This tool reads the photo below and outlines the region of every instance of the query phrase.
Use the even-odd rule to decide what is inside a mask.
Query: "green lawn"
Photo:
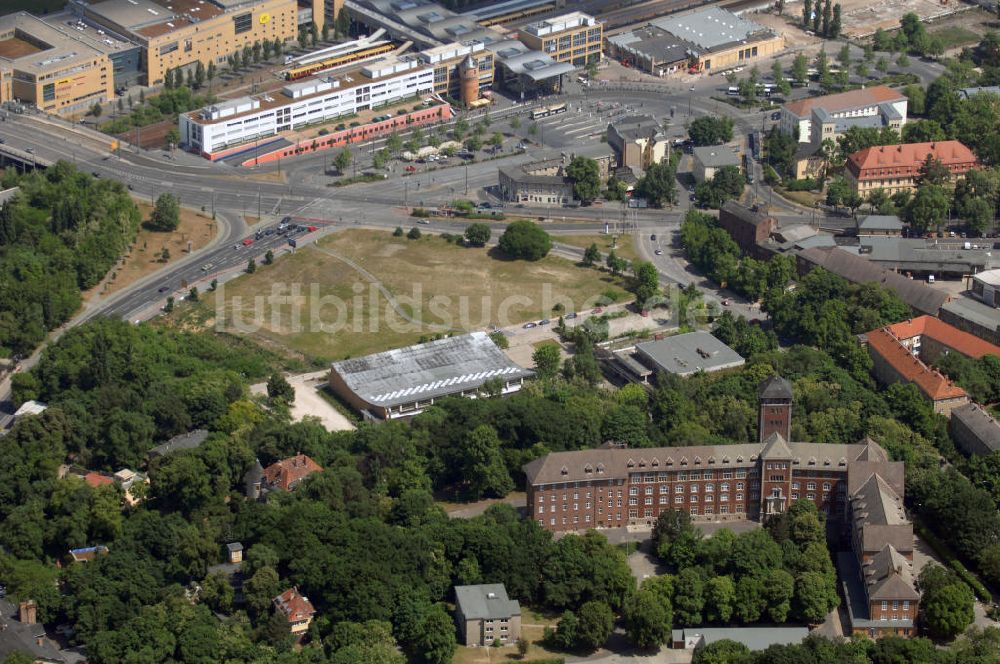
[[[929,36],[939,38],[942,42],[945,49],[968,45],[980,42],[980,35],[974,32],[960,26],[950,26],[929,32]]]
[[[418,240],[392,237],[388,231],[349,230],[323,238],[316,247],[309,246],[229,282],[204,302],[225,319],[229,330],[237,319],[255,330],[245,332],[313,359],[332,360],[358,356],[412,344],[429,335],[509,325],[551,316],[552,305],[562,301],[567,311],[593,307],[602,294],[610,290],[624,297],[621,279],[595,269],[578,267],[570,261],[553,255],[535,262],[501,260],[486,249],[461,247],[429,234]],[[387,297],[351,266],[325,250],[357,263],[381,282],[403,311],[421,323],[407,322],[390,305]]]

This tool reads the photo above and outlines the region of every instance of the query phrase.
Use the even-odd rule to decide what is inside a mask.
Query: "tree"
[[[705,580],[700,569],[693,567],[688,567],[681,570],[680,574],[676,577],[673,601],[674,623],[683,626],[694,626],[702,623],[702,611],[704,607],[704,588]]]
[[[465,148],[471,152],[476,152],[482,149],[482,140],[479,135],[474,134],[465,140]]]
[[[839,602],[835,581],[827,576],[819,572],[804,572],[796,578],[793,600],[796,614],[804,620],[812,624],[818,624],[823,622],[826,616]]]
[[[386,140],[386,147],[391,153],[395,155],[402,149],[403,143],[402,139],[398,133],[391,133]]]
[[[271,605],[272,600],[280,591],[280,579],[276,571],[271,567],[263,567],[256,570],[254,574],[244,582],[243,590],[247,605],[258,615],[264,614]]]
[[[708,580],[705,589],[705,619],[711,622],[724,623],[729,622],[733,614],[735,599],[735,585],[731,576],[714,576]]]
[[[324,21],[324,23],[321,29],[322,40],[325,42],[329,41],[329,34],[330,30],[328,22]]]
[[[661,206],[665,204],[672,204],[677,202],[676,174],[676,159],[671,161],[650,164],[643,176],[637,183],[635,190],[636,195],[655,206]]]
[[[295,396],[294,388],[290,384],[280,373],[274,371],[269,378],[266,385],[268,398],[273,401],[281,401],[287,404],[294,402]]]
[[[561,361],[560,349],[558,345],[554,343],[546,343],[537,347],[532,356],[532,360],[535,366],[535,371],[539,378],[544,379],[553,378],[558,371],[560,361]]]
[[[759,621],[767,605],[764,593],[764,584],[760,576],[746,575],[740,577],[736,584],[736,590],[734,608],[735,615],[742,623],[747,624]]]
[[[502,498],[515,488],[501,454],[501,443],[494,428],[484,424],[473,429],[465,438],[463,447],[464,463],[470,496],[474,501],[484,497]]]
[[[525,220],[518,220],[509,224],[500,238],[498,243],[501,251],[510,258],[532,261],[536,261],[546,256],[551,248],[551,238],[541,227],[532,222]]]
[[[416,240],[421,238],[422,234],[419,228],[413,226],[407,233],[407,238],[411,240]]]
[[[796,85],[800,87],[804,86],[808,79],[808,60],[806,56],[800,53],[793,58],[792,71],[792,75]]]
[[[577,646],[579,627],[579,620],[574,612],[568,610],[563,612],[554,632],[553,631],[549,637],[553,645],[557,648],[563,650],[574,650]]]
[[[453,620],[441,604],[434,604],[425,610],[416,637],[408,648],[412,661],[424,664],[450,664],[457,648],[454,624]]]
[[[608,254],[606,258],[606,265],[613,275],[617,276],[622,274],[627,269],[628,263],[625,259],[620,258],[613,249]]]
[[[669,611],[665,606],[663,601],[648,589],[641,589],[632,595],[626,606],[625,614],[626,632],[629,638],[638,648],[646,650],[656,649],[667,641],[670,637],[672,628]]]
[[[614,614],[606,602],[595,600],[591,600],[582,605],[577,613],[578,621],[575,643],[580,649],[590,652],[600,648],[608,639],[614,629]]]
[[[948,197],[943,188],[939,186],[930,185],[918,189],[906,208],[905,217],[915,231],[922,234],[941,225],[949,209],[949,202]]]
[[[333,162],[334,166],[339,173],[344,174],[353,161],[353,154],[349,149],[344,148],[335,155]]]
[[[196,303],[199,299],[199,295],[197,287],[192,287],[189,291],[188,296],[188,300]]]
[[[765,594],[768,605],[768,615],[771,621],[778,623],[785,622],[791,609],[791,602],[794,592],[794,579],[790,573],[782,569],[771,569],[765,580]]]
[[[488,224],[482,223],[474,223],[466,227],[464,234],[465,240],[470,246],[481,247],[485,246],[491,237],[491,230]]]
[[[401,227],[397,226],[393,232],[392,235],[394,237],[403,237],[404,235],[404,231]]]
[[[803,25],[808,29],[811,24],[813,10],[812,5],[812,0],[804,0],[802,12],[802,17]]]
[[[830,34],[830,28],[832,16],[831,0],[825,0],[821,21],[821,30],[823,35],[829,38]]]
[[[388,163],[391,157],[390,153],[388,149],[383,148],[375,152],[373,156],[373,167],[377,169],[383,169]]]
[[[928,154],[918,170],[918,174],[915,180],[915,184],[919,187],[930,185],[941,186],[951,181],[951,172],[941,161]]]
[[[273,264],[274,260],[274,255],[273,250],[269,249],[265,252],[264,259],[264,264],[269,265]]]
[[[740,664],[746,661],[751,652],[746,645],[730,639],[722,639],[713,642],[697,650],[693,659],[693,664]]]
[[[591,267],[600,262],[601,258],[601,255],[596,243],[593,243],[585,249],[583,257],[582,264],[587,267]]]
[[[715,145],[732,141],[733,129],[733,120],[727,117],[705,116],[700,116],[693,121],[689,128],[689,135],[694,144],[698,146]]]
[[[594,200],[600,193],[601,187],[599,167],[596,160],[585,157],[574,157],[566,169],[566,175],[573,180],[573,189],[575,197],[586,204]]]
[[[246,273],[251,274],[255,273],[256,269],[256,262],[254,258],[250,258],[245,269]]]
[[[149,226],[152,230],[167,232],[176,230],[179,224],[179,217],[180,211],[178,199],[173,194],[165,193],[160,195],[157,199],[150,217]]]
[[[168,247],[163,247],[160,254],[160,262],[167,263],[170,259],[170,253]]]
[[[841,5],[838,3],[833,6],[833,13],[828,32],[826,36],[830,39],[838,39],[842,29],[842,14]]]
[[[651,262],[645,261],[636,261],[633,265],[633,271],[635,276],[632,287],[632,290],[640,307],[644,308],[648,308],[654,298],[658,296],[660,291],[659,286],[659,274],[657,269]]]
[[[950,583],[926,592],[921,601],[921,610],[923,621],[931,635],[938,639],[949,640],[964,631],[974,620],[974,598],[968,586],[956,579]]]

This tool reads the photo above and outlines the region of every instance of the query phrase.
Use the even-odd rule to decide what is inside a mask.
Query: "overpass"
[[[442,42],[436,39],[370,9],[353,0],[345,0],[344,7],[349,10],[351,16],[355,20],[372,28],[380,28],[386,30],[393,38],[403,41],[409,41],[417,44],[422,48],[428,48],[442,45]]]
[[[41,168],[48,168],[55,163],[40,156],[35,155],[31,149],[23,150],[4,144],[0,144],[0,166],[5,166],[9,164],[13,164],[17,167],[22,170]]]

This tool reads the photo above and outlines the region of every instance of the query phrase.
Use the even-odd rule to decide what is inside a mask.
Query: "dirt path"
[[[328,374],[326,370],[285,377],[295,391],[295,399],[291,409],[292,421],[301,421],[307,416],[317,417],[325,428],[330,431],[347,431],[356,429],[354,424],[331,404],[318,392],[325,386]],[[262,383],[251,386],[251,394],[266,394],[266,384]]]

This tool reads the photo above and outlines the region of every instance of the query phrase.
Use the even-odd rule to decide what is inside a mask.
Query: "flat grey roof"
[[[130,0],[126,1],[106,0],[102,2],[91,2],[84,5],[86,10],[111,22],[126,29],[133,30],[169,20],[177,16],[174,12],[161,5],[149,0]]]
[[[701,146],[693,148],[693,154],[705,167],[720,168],[726,166],[740,166],[740,161],[737,155],[728,147],[723,145],[719,146]]]
[[[179,450],[194,449],[198,447],[207,439],[209,432],[203,429],[198,429],[174,437],[162,444],[153,448],[148,452],[149,456],[165,456],[171,453]]]
[[[743,644],[753,651],[765,650],[772,645],[791,645],[800,643],[810,633],[806,626],[770,626],[768,627],[726,627],[686,628],[679,630],[684,640],[701,637],[705,646],[720,640],[732,640]]]
[[[991,330],[1000,329],[1000,309],[995,308],[968,296],[958,296],[943,305],[941,309],[946,310],[961,318]]]
[[[509,600],[504,584],[479,584],[481,585],[455,586],[456,605],[466,619],[489,619],[507,618],[521,614],[518,600]]]
[[[688,41],[705,50],[710,50],[726,44],[745,40],[753,34],[768,31],[764,26],[742,18],[730,12],[717,7],[706,7],[689,12],[671,15],[653,20],[652,24],[680,38]]]
[[[477,388],[489,379],[498,378],[508,380],[531,377],[534,373],[515,364],[496,346],[486,333],[482,331],[451,337],[362,357],[332,363],[331,370],[337,373],[349,388],[368,403],[382,407],[390,407],[419,400],[426,400]]]
[[[690,52],[697,46],[674,35],[655,25],[649,25],[632,31],[611,36],[606,39],[622,50],[641,55],[649,59],[654,66],[658,64],[671,64],[687,59]]]
[[[858,230],[890,230],[901,231],[903,228],[903,223],[897,215],[866,215],[858,220]]]
[[[714,371],[743,365],[745,361],[738,353],[706,331],[697,331],[673,336],[664,339],[637,344],[636,353],[654,364],[661,370],[682,376],[693,374],[699,371]]]
[[[973,272],[996,265],[991,254],[991,247],[984,245],[979,249],[961,249],[957,243],[935,244],[933,240],[927,240],[916,238],[881,237],[862,237],[857,252],[872,262],[892,265],[895,269],[921,271],[964,271]],[[970,242],[979,245],[979,241],[974,240]],[[855,248],[847,247],[849,251]]]

